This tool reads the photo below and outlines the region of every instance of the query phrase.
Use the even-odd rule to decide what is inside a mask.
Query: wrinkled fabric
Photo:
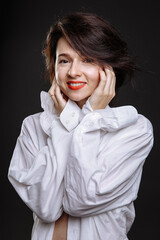
[[[60,116],[57,115],[52,101],[48,93],[41,91],[41,105],[44,111],[27,117],[23,122],[20,135],[17,140],[9,168],[8,177],[11,183],[19,195],[25,203],[33,212],[34,218],[34,222],[31,239],[34,240],[51,240],[53,235],[55,221],[62,215],[63,211],[69,214],[67,240],[127,240],[127,234],[135,218],[135,212],[133,202],[137,197],[139,187],[142,174],[143,165],[153,145],[153,129],[149,120],[136,112],[138,111],[132,106],[125,106],[114,108],[108,106],[104,109],[93,111],[88,100],[81,110],[77,104],[69,99],[65,107]]]

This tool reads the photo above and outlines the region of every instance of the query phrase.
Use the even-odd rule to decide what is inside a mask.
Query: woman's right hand
[[[63,110],[68,100],[68,98],[65,94],[61,92],[60,88],[57,83],[55,78],[54,77],[51,88],[49,89],[49,93],[52,100],[54,104],[54,106],[58,114],[59,116],[60,114]]]

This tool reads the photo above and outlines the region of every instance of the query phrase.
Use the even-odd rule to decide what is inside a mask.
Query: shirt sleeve
[[[128,106],[125,112],[125,107],[122,109],[110,109],[102,113],[101,111],[88,113],[75,130],[73,136],[65,176],[65,190],[63,204],[65,210],[69,215],[80,217],[96,215],[125,205],[130,203],[136,199],[141,177],[143,164],[151,149],[153,144],[153,132],[151,123],[146,118],[141,115],[138,115],[134,108]]]
[[[84,121],[83,128],[86,128],[88,132],[97,129],[95,130],[100,129],[112,132],[124,127],[126,127],[133,123],[137,119],[138,115],[137,110],[132,106],[127,106],[115,108],[111,108],[108,106],[104,109],[102,109],[94,111],[93,110],[88,100],[81,110],[77,104],[69,99],[65,107],[60,115],[60,120],[63,126],[70,132],[76,128],[85,116],[86,116],[85,120]]]
[[[41,129],[41,127],[38,119],[36,122],[34,117],[30,116],[25,119],[22,125],[21,133],[17,140],[16,146],[12,157],[9,169],[8,176],[10,181],[19,195],[29,208],[42,220],[46,222],[53,222],[57,220],[61,215],[63,211],[62,203],[64,187],[63,180],[64,174],[66,167],[66,163],[67,149],[69,149],[70,139],[70,135],[64,128],[60,126],[61,124],[58,119],[52,122],[52,124],[50,127],[50,136],[47,137],[46,142],[42,143],[45,139],[40,135],[45,133],[39,129]],[[59,147],[59,142],[62,146],[66,145],[64,150]],[[41,139],[41,142],[38,140]]]
[[[11,161],[8,173],[8,177],[10,181],[19,195],[29,208],[42,220],[46,222],[53,222],[61,216],[63,210],[62,199],[63,201],[64,181],[64,176],[69,148],[70,143],[71,141],[72,131],[79,123],[82,116],[81,110],[76,103],[69,100],[68,101],[64,109],[59,117],[57,115],[52,101],[48,93],[41,91],[41,105],[44,110],[37,118],[36,115],[27,117],[23,122],[20,135],[18,138]]]

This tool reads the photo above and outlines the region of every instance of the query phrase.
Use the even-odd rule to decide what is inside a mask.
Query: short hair
[[[86,57],[103,66],[108,65],[112,66],[116,76],[116,90],[123,85],[123,83],[127,81],[132,79],[134,73],[137,68],[135,63],[134,58],[130,53],[126,42],[122,40],[118,32],[109,22],[97,15],[92,13],[79,12],[75,12],[64,17],[60,19],[53,25],[51,27],[46,40],[44,48],[42,52],[45,58],[46,65],[46,69],[49,76],[51,83],[55,73],[55,68],[54,68],[56,57],[56,49],[58,41],[61,37],[65,37],[65,38],[73,49],[77,51],[80,55]]]

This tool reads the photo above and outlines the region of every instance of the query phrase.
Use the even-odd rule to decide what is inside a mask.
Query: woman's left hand
[[[49,89],[49,93],[54,104],[54,106],[59,116],[60,114],[63,110],[66,104],[68,99],[67,96],[62,93],[59,86],[58,85],[55,78],[54,78],[51,88]]]
[[[115,89],[116,79],[115,74],[111,66],[107,67],[104,68],[104,70],[100,70],[100,80],[99,84],[92,94],[89,98],[89,101],[91,106],[93,110],[102,109],[104,109],[110,102],[114,97],[115,95]]]

